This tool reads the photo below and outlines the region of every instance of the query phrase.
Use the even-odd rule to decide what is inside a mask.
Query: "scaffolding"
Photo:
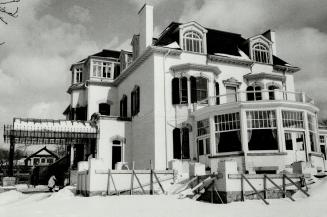
[[[13,161],[15,148],[15,144],[35,145],[52,144],[62,145],[85,144],[89,144],[92,140],[96,140],[98,135],[98,131],[97,127],[95,123],[91,121],[82,121],[62,120],[42,119],[20,118],[14,118],[12,125],[4,125],[4,142],[10,143],[9,165],[8,170],[8,175],[11,176],[13,175]]]

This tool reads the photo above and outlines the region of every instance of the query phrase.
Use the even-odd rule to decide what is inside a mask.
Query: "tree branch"
[[[8,24],[5,19],[3,15],[8,16],[15,18],[18,16],[18,8],[17,6],[15,11],[11,11],[6,8],[7,5],[10,4],[20,2],[20,0],[7,0],[9,1],[0,2],[0,14],[3,16],[0,16],[0,22],[1,20],[4,24]]]

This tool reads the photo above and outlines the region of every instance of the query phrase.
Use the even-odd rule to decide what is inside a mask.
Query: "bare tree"
[[[18,15],[18,6],[14,7],[12,7],[12,3],[13,4],[20,2],[20,0],[0,0],[0,21],[5,24],[9,24],[8,23],[6,18],[9,17],[16,18]],[[0,45],[4,44],[4,42],[0,42]]]

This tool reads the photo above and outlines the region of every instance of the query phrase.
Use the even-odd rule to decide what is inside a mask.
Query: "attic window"
[[[184,33],[183,38],[183,49],[186,51],[194,52],[199,53],[204,53],[202,43],[203,45],[203,40],[202,35],[195,31],[188,31]]]
[[[257,62],[265,63],[269,64],[270,62],[270,55],[269,48],[264,44],[260,42],[256,42],[258,43],[253,44],[252,49],[252,59]]]

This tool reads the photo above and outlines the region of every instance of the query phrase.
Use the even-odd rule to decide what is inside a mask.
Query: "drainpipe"
[[[166,105],[167,105],[166,100],[166,87],[165,70],[165,64],[166,58],[169,54],[170,53],[170,49],[168,49],[167,54],[166,52],[163,56],[163,74],[164,90],[164,117],[165,129],[164,127],[165,135],[165,157],[166,169],[168,169],[168,158],[167,141],[167,122]]]

